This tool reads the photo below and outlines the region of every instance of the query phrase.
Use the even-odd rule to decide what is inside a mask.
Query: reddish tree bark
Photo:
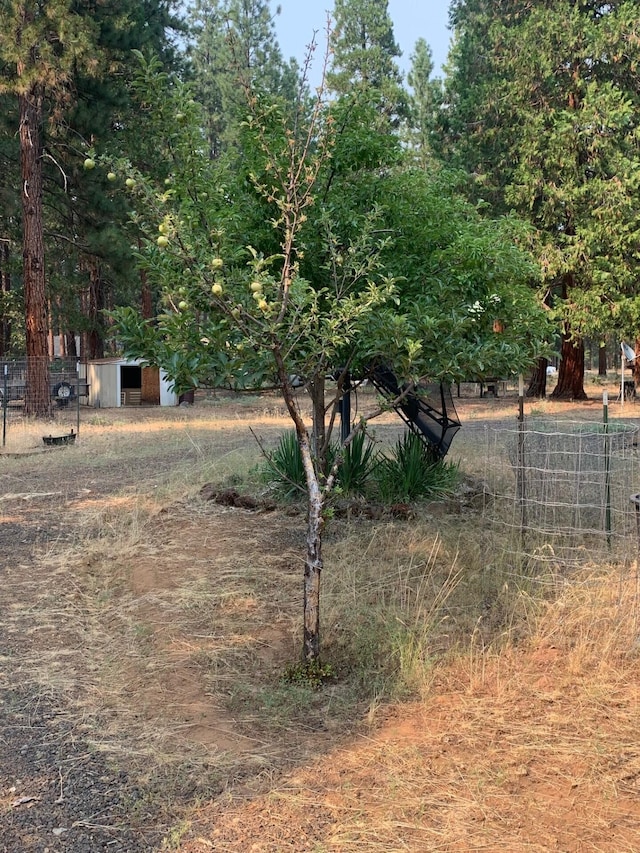
[[[581,338],[575,338],[572,334],[569,320],[564,322],[561,347],[561,356],[556,387],[551,395],[551,399],[570,400],[586,400],[587,396],[584,390],[584,373],[585,365],[584,342]],[[572,273],[568,273],[563,278],[561,285],[561,299],[566,302],[574,285],[574,277]],[[571,231],[568,225],[567,234]]]
[[[561,357],[557,385],[552,394],[552,399],[567,400],[584,400],[588,399],[584,389],[584,343],[582,339],[574,340],[571,336],[570,331],[566,325],[562,338]]]
[[[539,358],[533,372],[526,392],[526,396],[536,398],[543,399],[546,395],[547,372],[548,360],[545,358]]]
[[[51,403],[49,381],[49,365],[47,341],[48,326],[44,256],[42,188],[42,92],[40,86],[36,84],[19,97],[20,124],[19,129],[22,185],[21,189],[23,222],[23,267],[27,370],[27,391],[25,399],[25,414],[43,417],[51,414]]]
[[[68,357],[77,359],[78,355],[76,341],[76,334],[72,331],[65,332],[66,345],[65,349]]]
[[[140,274],[141,280],[141,311],[143,319],[152,319],[154,315],[153,308],[153,304],[151,290],[148,284],[148,278],[147,280],[146,270],[142,270]]]
[[[2,240],[0,243],[0,292],[7,295],[11,290],[11,279],[9,271],[9,241]],[[10,348],[11,334],[11,323],[9,319],[5,314],[0,317],[0,356],[4,356],[8,354]]]
[[[104,333],[102,317],[102,312],[104,308],[104,285],[99,264],[96,258],[92,258],[87,261],[86,265],[89,275],[89,285],[84,295],[84,309],[88,322],[88,330],[85,337],[84,357],[88,359],[99,359],[104,357]]]
[[[636,358],[632,366],[632,374],[636,389],[640,384],[640,337],[635,339],[634,350]]]

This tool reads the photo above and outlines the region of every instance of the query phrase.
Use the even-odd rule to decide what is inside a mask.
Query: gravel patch
[[[154,826],[152,815],[144,812],[144,793],[131,782],[125,773],[112,770],[100,754],[90,749],[74,730],[74,724],[52,700],[22,694],[19,690],[0,691],[1,728],[0,733],[0,822],[2,826],[1,853],[108,853],[148,853],[158,848],[162,835]]]

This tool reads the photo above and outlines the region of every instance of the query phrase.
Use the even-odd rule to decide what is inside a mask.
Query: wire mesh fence
[[[77,396],[86,396],[86,381],[81,376],[81,366],[77,359],[59,358],[52,361],[46,358],[0,360],[0,402],[7,402],[11,408],[31,411],[34,399],[39,396],[45,398],[51,406],[66,407],[69,401]]]
[[[76,423],[76,432],[79,431],[79,419],[80,403],[87,401],[88,389],[84,367],[76,358],[58,358],[53,360],[42,358],[0,360],[0,413],[2,420],[2,447],[7,447],[16,425],[31,416],[52,421],[69,421],[71,415]]]
[[[526,562],[527,572],[534,575],[542,570],[543,564],[551,563],[560,568],[585,564],[598,553],[610,560],[628,562],[635,560],[638,552],[638,509],[631,496],[640,491],[640,459],[638,449],[638,425],[628,421],[597,422],[560,421],[537,417],[525,419],[514,427],[485,427],[484,519],[494,527],[502,529],[511,550]]]

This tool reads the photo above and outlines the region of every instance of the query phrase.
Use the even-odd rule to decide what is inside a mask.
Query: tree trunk
[[[148,283],[148,278],[145,270],[140,270],[141,288],[141,314],[144,319],[152,319],[154,315],[153,308],[153,304],[151,290]]]
[[[325,377],[323,371],[319,371],[308,386],[312,402],[313,433],[311,446],[306,429],[301,431],[296,424],[299,445],[306,477],[308,501],[306,552],[304,571],[303,604],[303,661],[308,662],[318,662],[320,658],[320,582],[323,565],[322,552],[322,544],[324,497],[319,476],[323,478],[322,483],[328,474],[325,391]]]
[[[570,324],[569,320],[565,320],[562,333],[561,354],[557,384],[551,396],[552,399],[567,400],[586,400],[587,396],[584,390],[584,375],[585,363],[584,342],[582,338],[576,339],[572,337]],[[574,274],[566,273],[563,277],[561,284],[561,299],[566,302],[570,295],[574,285]],[[569,227],[566,233],[570,233]]]
[[[100,359],[104,357],[104,333],[102,319],[102,312],[104,308],[104,284],[99,263],[96,258],[91,258],[87,264],[89,275],[89,285],[86,302],[86,312],[89,328],[85,353],[87,359]]]
[[[55,356],[55,336],[52,324],[51,306],[49,302],[48,309],[48,320],[47,343],[47,348],[49,361],[53,360]]]
[[[48,326],[44,258],[42,189],[42,140],[41,133],[42,111],[42,94],[39,86],[34,85],[24,94],[19,96],[20,125],[19,129],[22,183],[21,187],[23,226],[23,268],[27,369],[27,391],[25,399],[25,414],[42,417],[50,415],[51,409],[47,339]]]
[[[11,277],[9,271],[9,258],[10,252],[8,239],[0,241],[0,293],[4,296],[8,295],[11,290]],[[0,357],[8,355],[10,347],[11,333],[11,324],[8,315],[2,314],[0,317]]]
[[[302,656],[304,663],[318,662],[320,658],[320,579],[323,566],[322,553],[322,544],[324,497],[318,474],[318,461],[313,452],[308,431],[298,406],[279,347],[274,347],[273,353],[284,402],[295,427],[305,475],[308,504],[306,548],[304,567],[303,598],[303,645]],[[319,414],[319,396],[311,396],[315,399],[314,418]],[[322,395],[323,410],[322,423],[324,425],[324,389]],[[317,392],[319,386],[314,386]]]
[[[325,404],[325,383],[324,374],[317,374],[309,384],[309,393],[311,397],[312,405],[312,411],[313,433],[312,437],[313,445],[312,451],[317,461],[317,470],[327,475],[326,453]]]
[[[323,499],[313,463],[309,442],[306,436],[299,437],[300,449],[307,478],[308,498],[308,510],[303,592],[303,659],[307,662],[320,660],[320,582],[323,565],[322,557]]]
[[[598,375],[601,377],[606,377],[608,368],[607,361],[607,355],[606,344],[600,344],[598,352]]]
[[[548,360],[545,358],[539,358],[533,372],[526,392],[526,396],[535,398],[544,399],[546,395],[547,372]]]
[[[67,331],[65,334],[66,341],[66,345],[65,349],[68,357],[77,359],[78,355],[76,343],[76,337],[75,332],[71,331]]]
[[[565,400],[586,400],[587,396],[584,390],[584,343],[582,339],[572,340],[570,331],[566,325],[562,336],[561,355],[557,386],[551,395],[552,399]]]

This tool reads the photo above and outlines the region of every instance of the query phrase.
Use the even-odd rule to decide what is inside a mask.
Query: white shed
[[[171,390],[171,384],[164,373],[157,368],[142,366],[138,360],[130,360],[122,358],[107,358],[88,361],[86,365],[87,381],[89,388],[88,405],[102,408],[126,406],[145,405],[176,406],[178,402],[178,396]]]

